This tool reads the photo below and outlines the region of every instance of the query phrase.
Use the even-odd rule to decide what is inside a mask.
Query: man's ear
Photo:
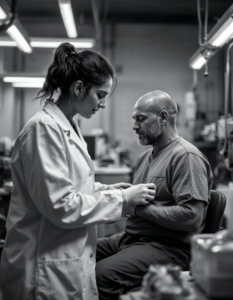
[[[79,80],[75,82],[74,85],[74,92],[76,96],[79,96],[81,94],[83,87],[83,82]]]
[[[166,110],[162,110],[164,111],[161,111],[160,116],[160,121],[162,125],[165,125],[168,119],[168,114]]]

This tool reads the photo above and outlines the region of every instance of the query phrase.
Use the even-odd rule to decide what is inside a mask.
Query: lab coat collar
[[[54,119],[55,119],[63,129],[64,131],[69,137],[80,149],[83,153],[92,171],[94,171],[94,166],[88,152],[86,143],[83,138],[80,130],[77,123],[74,119],[72,121],[74,125],[77,132],[77,134],[74,129],[68,120],[63,113],[55,103],[51,100],[47,99],[42,109],[47,113]]]

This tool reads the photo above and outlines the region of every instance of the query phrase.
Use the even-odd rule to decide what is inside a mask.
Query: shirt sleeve
[[[178,157],[173,164],[172,168],[171,181],[171,186],[173,197],[177,205],[178,204],[182,204],[188,201],[193,200],[199,200],[208,203],[209,195],[209,190],[210,182],[208,181],[212,176],[210,165],[203,158],[198,155],[194,153],[185,153]]]
[[[86,226],[91,224],[95,224],[117,220],[121,217],[123,201],[121,190],[98,190],[92,195],[83,194],[74,190],[73,183],[69,176],[69,167],[62,134],[57,124],[43,120],[33,125],[22,140],[20,153],[22,166],[24,170],[24,179],[26,183],[26,188],[33,202],[40,213],[51,222],[58,227],[65,228],[74,228]]]

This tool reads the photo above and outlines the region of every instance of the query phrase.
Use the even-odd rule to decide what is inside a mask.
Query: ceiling
[[[72,4],[74,15],[80,19],[80,15],[89,22],[92,18],[92,3],[96,3],[98,7],[100,19],[106,18],[110,21],[115,22],[152,22],[156,23],[158,21],[188,23],[197,21],[197,15],[196,11],[197,1],[195,0],[114,0],[72,0]],[[18,0],[17,3],[18,11],[20,19],[45,18],[59,19],[61,17],[57,0]],[[209,19],[213,20],[220,17],[230,6],[233,2],[230,0],[209,0]],[[205,6],[205,0],[200,0],[200,4],[203,11]],[[11,1],[6,0],[10,5]]]
[[[71,0],[76,23],[76,25],[81,24],[94,24],[93,11],[98,14],[98,18],[100,25],[102,22],[123,23],[164,23],[197,24],[197,0],[115,0]],[[25,22],[34,22],[62,22],[61,16],[57,0],[17,0],[18,17],[22,24]],[[208,19],[210,23],[216,22],[232,4],[232,0],[209,0]],[[205,10],[205,0],[199,0],[203,17]],[[11,0],[5,0],[10,6],[11,4]],[[40,36],[44,36],[42,32]]]

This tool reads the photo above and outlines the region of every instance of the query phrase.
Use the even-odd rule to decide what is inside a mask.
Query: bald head
[[[168,114],[168,120],[171,125],[174,126],[175,124],[178,112],[176,103],[174,101],[169,94],[166,93],[162,91],[157,90],[148,93],[139,98],[135,105],[135,108],[140,108],[141,111],[150,112],[157,114],[157,115],[163,111],[166,111]]]
[[[146,94],[139,98],[135,105],[135,106],[139,106],[144,109],[144,110],[153,112],[157,114],[161,112],[162,110],[166,110],[169,114],[176,114],[178,113],[177,109],[177,105],[171,97],[171,96],[166,93],[162,91],[156,90],[158,91],[153,91]]]

